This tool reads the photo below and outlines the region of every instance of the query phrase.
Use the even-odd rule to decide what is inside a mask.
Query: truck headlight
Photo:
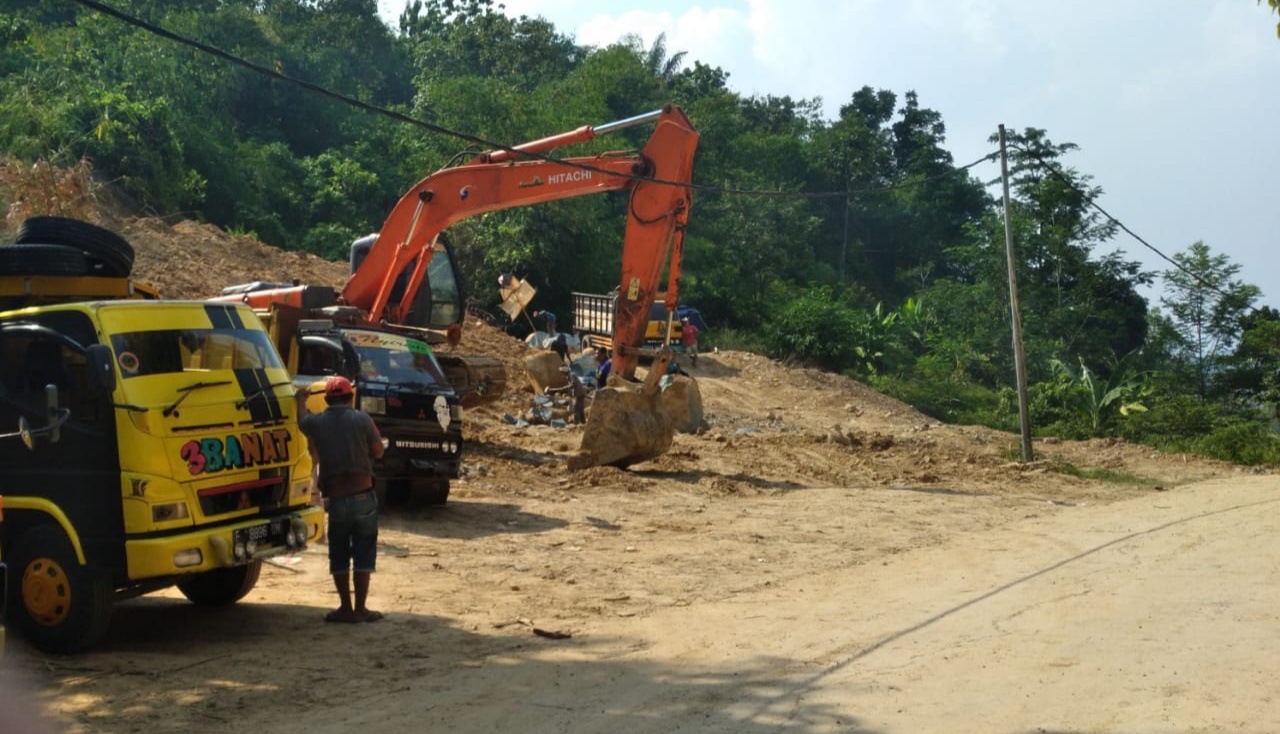
[[[189,511],[186,502],[169,503],[152,505],[153,522],[166,522],[181,519],[189,518]]]
[[[203,561],[203,557],[200,549],[186,549],[175,553],[173,557],[174,567],[183,568],[200,565]]]
[[[360,399],[360,409],[371,415],[385,415],[386,411],[386,398],[375,396],[362,396]]]

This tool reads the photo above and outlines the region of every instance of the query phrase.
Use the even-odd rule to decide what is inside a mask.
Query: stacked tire
[[[14,243],[0,246],[0,275],[41,275],[107,277],[127,277],[131,274],[135,255],[133,248],[124,238],[108,230],[80,220],[50,216],[38,216],[26,219],[20,226]]]

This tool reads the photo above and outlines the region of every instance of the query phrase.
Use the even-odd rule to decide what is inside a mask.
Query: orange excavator
[[[340,303],[358,308],[369,325],[429,328],[440,325],[420,299],[420,290],[434,290],[432,255],[445,249],[439,235],[453,223],[483,213],[615,190],[630,191],[613,337],[613,373],[625,379],[597,393],[584,434],[581,451],[571,464],[574,468],[606,464],[624,466],[654,457],[669,449],[673,428],[657,394],[657,382],[671,356],[665,349],[654,354],[642,345],[662,276],[666,272],[665,303],[670,314],[676,313],[683,239],[690,205],[692,166],[698,135],[685,113],[673,104],[659,110],[599,126],[587,126],[506,149],[485,152],[460,165],[439,170],[418,182],[400,198],[375,238],[357,255],[353,250],[353,272],[340,294]],[[545,153],[629,127],[654,122],[653,133],[642,150],[552,159]],[[646,381],[638,386],[631,383],[641,356],[655,356]],[[270,290],[248,293],[242,299],[263,308],[278,297]],[[457,309],[447,340],[457,344],[463,314]]]
[[[423,179],[400,198],[361,263],[340,293],[344,303],[364,309],[372,322],[406,323],[407,313],[428,272],[436,236],[453,223],[477,214],[627,188],[630,194],[619,287],[621,295],[614,332],[614,371],[632,376],[662,271],[668,269],[666,304],[675,313],[683,238],[691,199],[690,182],[698,135],[683,111],[671,104],[663,109],[605,125],[584,126],[570,132],[479,155],[466,164],[438,171]],[[641,153],[615,152],[556,160],[532,159],[519,153],[539,153],[590,140],[614,131],[656,120],[656,128]],[[395,281],[411,262],[415,263],[402,297],[394,304],[390,301]]]

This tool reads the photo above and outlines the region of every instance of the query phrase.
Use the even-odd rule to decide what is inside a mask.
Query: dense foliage
[[[852,89],[836,120],[823,119],[820,100],[741,95],[730,88],[726,72],[668,50],[664,39],[625,37],[606,47],[582,47],[543,19],[507,17],[493,0],[414,0],[392,30],[378,19],[375,0],[114,0],[120,10],[275,71],[441,127],[510,144],[680,103],[701,131],[694,180],[702,186],[793,195],[697,192],[686,241],[682,300],[696,304],[712,327],[704,336],[711,344],[754,346],[868,380],[941,418],[1016,427],[1004,214],[987,183],[959,166],[946,149],[946,123],[912,91]],[[21,161],[74,165],[86,159],[144,212],[199,218],[280,246],[342,259],[354,237],[376,230],[403,190],[469,148],[467,142],[346,105],[165,39],[67,0],[25,0],[0,11],[0,151]],[[1161,311],[1138,292],[1156,276],[1108,247],[1117,228],[1093,206],[1104,192],[1068,164],[1074,145],[1052,141],[1046,130],[1028,129],[1010,135],[1011,218],[1034,421],[1038,431],[1083,437],[1108,434],[1252,462],[1275,462],[1279,454],[1271,427],[1280,395],[1280,313],[1252,308],[1261,293],[1235,278],[1240,269],[1199,241],[1177,256]],[[502,271],[515,271],[540,286],[542,306],[567,312],[570,291],[608,290],[617,280],[625,198],[608,194],[495,213],[460,222],[450,231],[480,307],[493,305],[487,285]],[[575,153],[641,146],[648,131],[633,128],[580,147]]]

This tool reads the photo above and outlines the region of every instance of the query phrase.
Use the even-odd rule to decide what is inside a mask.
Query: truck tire
[[[124,238],[111,231],[80,220],[51,216],[37,216],[25,219],[19,227],[15,242],[19,244],[62,244],[79,250],[101,265],[101,275],[113,277],[128,277],[131,273],[135,258],[134,248]]]
[[[109,577],[103,572],[80,564],[68,538],[60,528],[52,525],[38,525],[26,531],[16,540],[12,550],[10,572],[11,620],[37,648],[51,653],[66,654],[81,650],[97,641],[107,629],[114,600],[114,590]]]
[[[257,560],[244,565],[217,569],[187,576],[177,584],[178,589],[193,603],[204,606],[224,606],[232,604],[244,598],[255,586],[259,578],[263,561]]]
[[[441,506],[446,504],[450,491],[450,480],[446,478],[438,479],[420,480],[415,482],[413,495],[416,502],[429,506]]]
[[[0,247],[0,275],[35,275],[80,276],[91,274],[92,266],[88,257],[78,249],[61,245],[45,244],[15,244]]]

